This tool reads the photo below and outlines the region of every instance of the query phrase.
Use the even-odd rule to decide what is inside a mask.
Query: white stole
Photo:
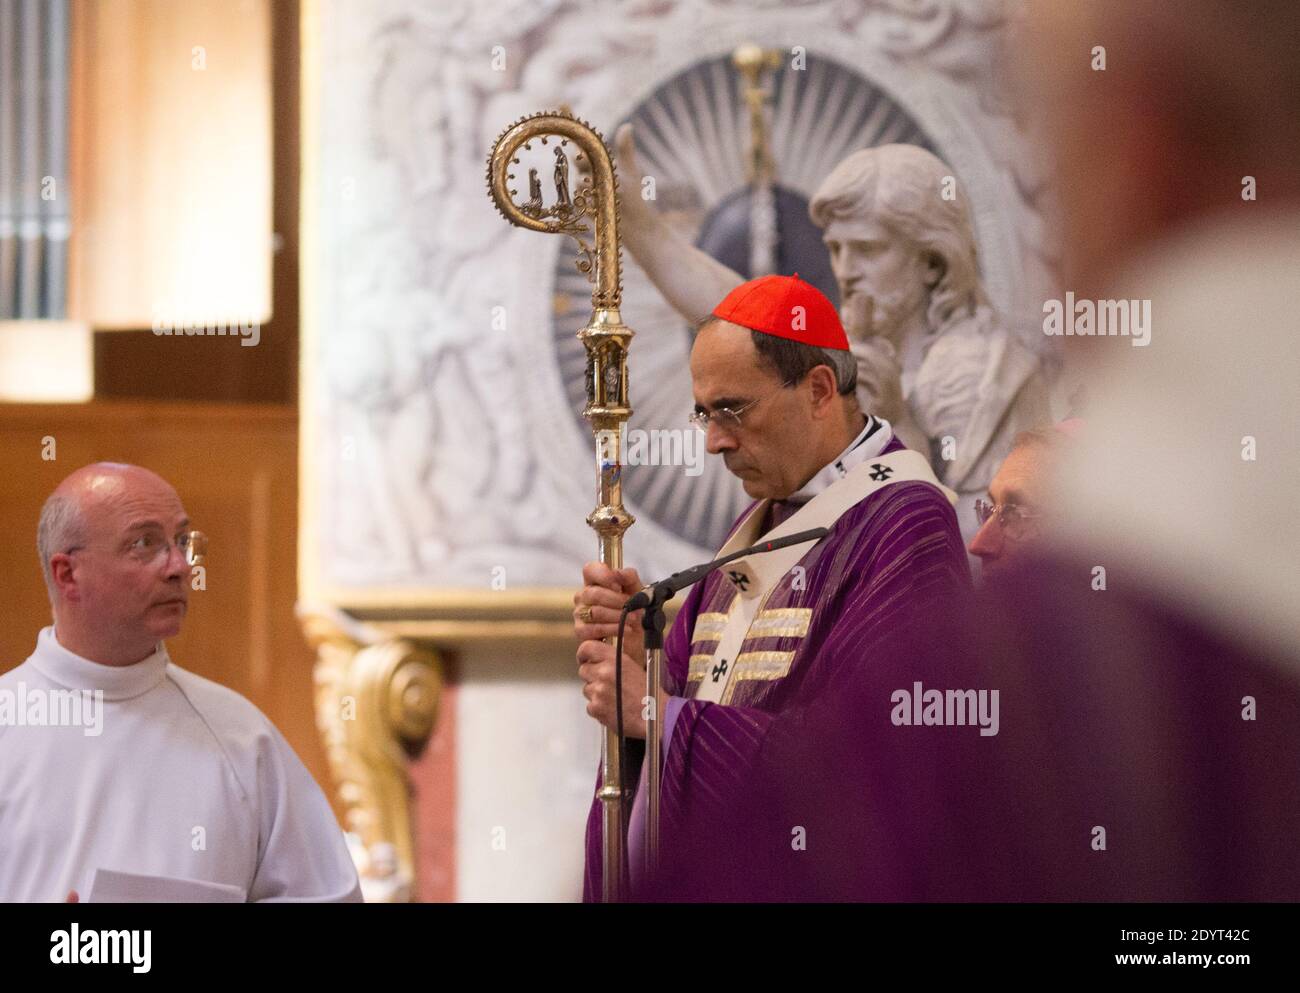
[[[851,469],[845,477],[821,492],[770,533],[760,536],[758,532],[772,501],[764,500],[757,504],[718,553],[718,557],[759,542],[762,538],[775,539],[809,529],[832,526],[844,513],[877,490],[900,481],[924,481],[940,489],[954,506],[958,495],[938,482],[928,461],[917,451],[902,449],[867,461]],[[728,610],[725,625],[694,699],[721,703],[736,669],[735,661],[756,615],[777,583],[809,552],[810,545],[805,543],[742,558],[721,567],[726,578],[738,590]]]

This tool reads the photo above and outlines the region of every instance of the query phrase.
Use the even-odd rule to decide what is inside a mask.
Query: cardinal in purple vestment
[[[831,532],[774,575],[764,575],[763,559],[713,572],[690,591],[665,641],[666,672],[660,853],[666,875],[673,872],[675,853],[698,844],[686,826],[717,823],[737,804],[775,716],[796,713],[836,684],[838,670],[875,664],[865,649],[885,631],[933,616],[945,600],[969,586],[968,565],[950,494],[938,484],[926,458],[906,449],[883,419],[861,413],[854,394],[856,368],[834,308],[817,290],[795,277],[762,277],[734,290],[699,331],[691,359],[697,423],[707,432],[709,452],[722,455],[755,501],[732,529],[742,548],[765,536],[825,525]],[[587,565],[587,587],[577,595],[578,659],[591,714],[608,725],[613,718],[612,647],[596,639],[610,634],[621,602],[641,584],[634,572]],[[631,737],[645,734],[639,718],[645,678],[635,637],[624,662],[624,723]],[[597,900],[601,893],[601,808],[596,800],[588,820],[585,899]],[[628,779],[638,798],[631,817],[629,848],[638,865],[645,834],[640,749],[634,749]],[[634,875],[637,895],[654,896],[656,881]],[[792,332],[790,316],[793,308],[803,307],[807,326]],[[745,620],[732,618],[752,598]]]

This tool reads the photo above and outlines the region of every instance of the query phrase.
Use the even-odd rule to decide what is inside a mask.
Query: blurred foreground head
[[[1276,212],[1282,204],[1300,202],[1300,10],[1293,0],[1183,0],[1091,0],[1087,3],[1027,3],[1023,34],[1014,41],[1022,100],[1031,120],[1042,131],[1057,179],[1055,185],[1064,216],[1067,285],[1081,292],[1136,249],[1215,215]],[[1259,199],[1242,201],[1245,177],[1254,177]]]
[[[1293,504],[1300,481],[1300,462],[1289,456],[1295,424],[1300,423],[1300,348],[1294,280],[1300,264],[1300,12],[1293,0],[1225,1],[1097,0],[1086,4],[1032,3],[1015,50],[1026,110],[1047,139],[1062,216],[1061,241],[1066,257],[1063,290],[1096,302],[1138,306],[1148,314],[1149,347],[1115,336],[1066,336],[1067,359],[1087,385],[1089,431],[1063,465],[1054,501],[1063,519],[1062,538],[1111,572],[1160,591],[1166,599],[1241,638],[1300,658],[1300,635],[1294,623],[1293,557],[1300,535]]]

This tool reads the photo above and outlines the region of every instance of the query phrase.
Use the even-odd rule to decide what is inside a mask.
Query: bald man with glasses
[[[193,528],[177,492],[162,477],[136,466],[100,462],[75,471],[56,488],[41,510],[37,543],[54,622],[39,633],[34,654],[0,678],[0,902],[105,899],[206,901],[360,901],[358,878],[339,827],[321,790],[275,726],[243,696],[172,664],[163,642],[179,633],[188,608],[191,571],[206,551],[207,538]]]

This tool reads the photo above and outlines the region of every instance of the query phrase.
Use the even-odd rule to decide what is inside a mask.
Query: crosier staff
[[[622,323],[619,309],[621,298],[620,247],[617,226],[618,188],[614,165],[601,136],[592,127],[559,110],[528,116],[512,124],[497,139],[488,158],[487,186],[498,210],[509,222],[532,231],[567,234],[577,241],[580,252],[576,265],[594,283],[590,321],[577,334],[587,352],[585,417],[592,427],[597,459],[597,505],[586,521],[598,536],[600,561],[614,569],[622,568],[622,537],[634,519],[622,505],[620,456],[625,423],[632,412],[628,400],[626,354],[633,331]],[[626,798],[620,790],[621,742],[614,730],[606,729],[602,743],[601,789],[598,794],[602,804],[602,897],[605,902],[618,902],[625,894]],[[516,204],[521,166],[518,151],[532,151],[534,140],[545,146],[555,140],[553,168],[555,204],[544,207],[538,170],[530,167],[527,174],[528,201]],[[568,161],[562,148],[572,141],[590,166],[590,177],[570,195]]]

